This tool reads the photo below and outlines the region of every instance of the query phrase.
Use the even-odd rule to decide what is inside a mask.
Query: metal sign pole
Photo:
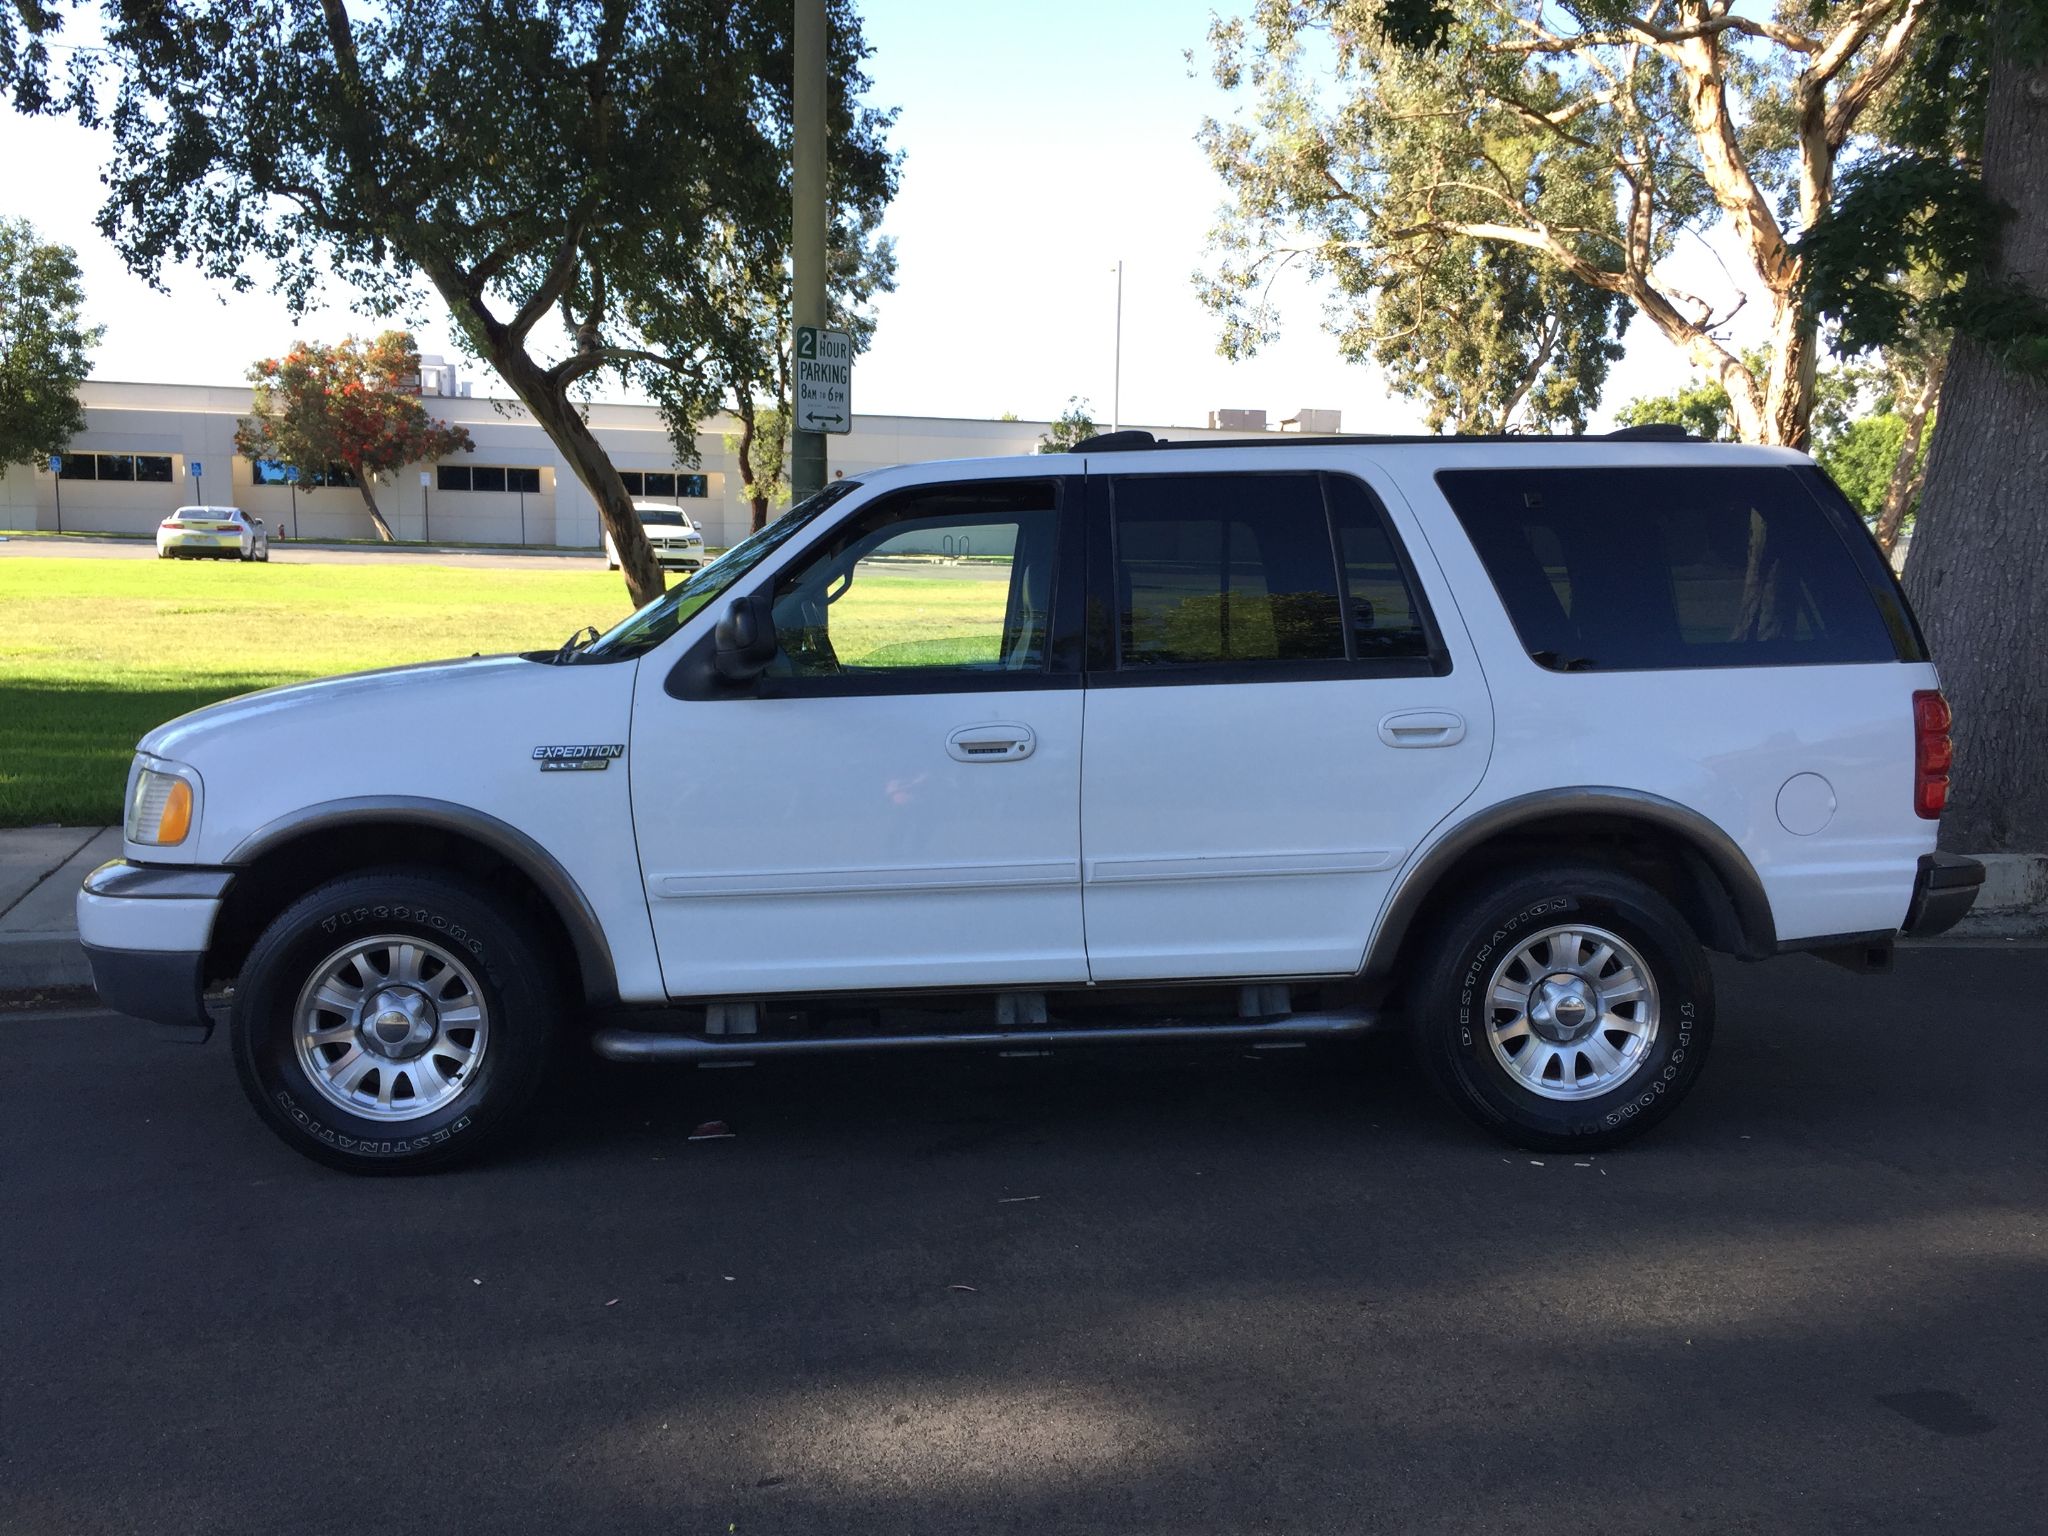
[[[62,530],[61,485],[61,476],[62,456],[50,454],[49,459],[54,483],[53,488],[56,500],[56,530],[61,536]]]
[[[827,13],[825,0],[794,0],[793,197],[793,311],[791,336],[793,348],[799,327],[821,328],[827,323],[825,280],[827,205],[826,170],[826,80],[825,73]],[[827,476],[826,436],[821,430],[803,430],[792,423],[790,476],[793,501],[800,501],[823,490]]]

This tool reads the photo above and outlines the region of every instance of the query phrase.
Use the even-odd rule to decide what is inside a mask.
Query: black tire
[[[1444,913],[1407,1000],[1414,1043],[1425,1070],[1456,1106],[1476,1123],[1520,1148],[1553,1152],[1590,1152],[1621,1145],[1663,1120],[1690,1091],[1704,1066],[1715,1022],[1712,978],[1705,952],[1683,917],[1661,895],[1639,880],[1600,866],[1559,864],[1505,874],[1465,892]],[[1631,1071],[1606,1092],[1573,1100],[1546,1096],[1525,1085],[1498,1057],[1489,1034],[1488,995],[1496,973],[1519,947],[1536,935],[1576,924],[1607,930],[1641,955],[1655,984],[1657,1029]]]
[[[231,1042],[241,1083],[261,1117],[288,1145],[318,1161],[357,1173],[391,1173],[441,1168],[486,1152],[514,1127],[539,1087],[566,1002],[558,965],[544,939],[516,912],[477,884],[445,873],[400,868],[364,872],[328,882],[290,905],[260,936],[237,981],[231,1019]],[[418,1117],[394,1122],[351,1113],[313,1083],[294,1043],[295,1015],[300,994],[323,963],[356,939],[385,935],[420,938],[451,951],[473,975],[490,1030],[473,1073],[450,1101]]]

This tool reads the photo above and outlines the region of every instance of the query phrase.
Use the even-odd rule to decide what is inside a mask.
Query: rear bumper
[[[1942,933],[1955,926],[1971,908],[1984,881],[1984,866],[1977,860],[1954,854],[1934,853],[1921,856],[1911,904],[1902,930],[1908,937],[1928,937]]]

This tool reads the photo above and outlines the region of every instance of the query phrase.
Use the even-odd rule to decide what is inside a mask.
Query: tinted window
[[[1354,654],[1360,660],[1388,658],[1426,658],[1433,652],[1429,628],[1396,542],[1378,506],[1358,481],[1334,474],[1325,480],[1343,565],[1346,603]]]
[[[1481,557],[1531,658],[1554,670],[1591,671],[1892,661],[1898,654],[1871,592],[1841,535],[1789,468],[1685,468],[1444,471],[1436,479]]]
[[[471,471],[469,466],[443,464],[437,467],[437,488],[446,491],[468,491],[471,487]]]
[[[168,483],[172,480],[172,462],[169,455],[137,455],[135,461],[137,482]]]
[[[508,490],[530,494],[538,494],[540,487],[540,471],[536,468],[507,468],[506,473]]]
[[[60,456],[59,480],[93,480],[97,478],[96,455],[76,453],[67,453]]]
[[[645,494],[652,497],[673,497],[676,492],[676,475],[671,472],[649,472],[644,475]]]
[[[643,525],[654,526],[681,526],[685,523],[680,510],[637,508],[636,512]]]
[[[1271,661],[1342,660],[1346,653],[1330,530],[1318,477],[1310,475],[1125,476],[1113,482],[1115,565],[1120,622],[1119,661],[1123,668]]]
[[[620,471],[620,478],[624,487],[631,496],[638,496],[644,494],[644,477],[641,472],[631,471]]]
[[[134,456],[125,454],[99,454],[98,478],[103,481],[122,481],[131,482],[135,479]]]
[[[470,488],[479,492],[503,492],[506,488],[504,468],[492,466],[474,466],[471,470],[472,483]]]
[[[676,478],[676,493],[680,498],[701,499],[707,497],[707,477],[701,474],[679,474]]]

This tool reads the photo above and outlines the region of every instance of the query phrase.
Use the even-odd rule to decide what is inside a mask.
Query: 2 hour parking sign
[[[799,430],[846,434],[851,428],[851,343],[847,333],[800,325],[795,331],[796,426]]]

